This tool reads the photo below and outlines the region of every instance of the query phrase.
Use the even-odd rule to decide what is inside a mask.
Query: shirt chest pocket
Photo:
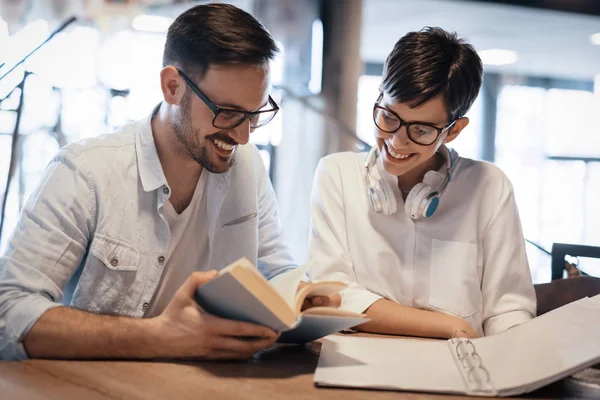
[[[246,257],[254,264],[256,264],[258,255],[258,221],[257,214],[255,212],[227,223],[217,230],[214,241],[213,254],[211,262],[211,268],[219,269],[223,268],[242,257]]]
[[[131,245],[123,241],[100,234],[96,234],[90,248],[87,260],[73,298],[73,306],[97,313],[118,315],[125,299],[132,291],[140,261],[139,251]]]
[[[115,271],[135,271],[138,269],[139,259],[139,253],[134,247],[123,241],[99,234],[97,234],[90,249],[91,256],[96,257],[107,269]]]
[[[478,257],[478,244],[463,242],[434,240],[432,242],[430,272],[430,287],[429,304],[433,308],[465,318],[469,317],[481,310],[482,304],[480,285],[481,281]]]

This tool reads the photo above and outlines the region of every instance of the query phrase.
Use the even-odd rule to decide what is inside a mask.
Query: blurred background
[[[250,138],[260,148],[279,199],[281,216],[287,239],[299,263],[306,261],[310,216],[308,207],[314,169],[321,156],[338,151],[366,151],[373,142],[372,106],[377,97],[384,59],[401,36],[429,25],[456,32],[473,44],[485,63],[483,90],[468,115],[470,124],[452,146],[463,156],[490,161],[502,168],[512,181],[526,238],[549,252],[554,243],[600,246],[600,2],[595,0],[481,1],[427,0],[235,0],[227,1],[253,14],[271,31],[282,50],[273,66],[274,97],[283,109],[272,123],[256,131]],[[78,19],[0,81],[0,206],[6,197],[0,252],[17,222],[19,211],[53,155],[65,144],[110,131],[131,120],[144,118],[161,99],[159,76],[166,30],[176,16],[191,6],[207,2],[167,0],[0,0],[0,78],[73,15]],[[534,245],[527,244],[532,277],[536,284],[551,280],[551,256]],[[581,270],[600,277],[600,264],[589,258],[581,258]],[[5,185],[12,157],[14,172],[10,186]]]

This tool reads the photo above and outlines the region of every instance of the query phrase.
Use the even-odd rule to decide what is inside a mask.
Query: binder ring
[[[482,364],[482,360],[478,353],[474,344],[469,338],[457,338],[456,334],[462,331],[459,330],[454,332],[450,341],[455,345],[455,353],[466,375],[465,377],[468,382],[472,382],[476,384],[479,390],[487,391],[492,386],[489,372]],[[483,375],[483,377],[478,375],[479,370]]]
[[[468,339],[466,340],[462,340],[455,346],[455,350],[458,357],[461,360],[468,355],[474,356],[478,354],[477,353],[474,344]],[[466,351],[464,352],[458,350],[465,346],[470,346],[470,351]]]
[[[476,379],[475,372],[476,370],[480,370],[484,372],[485,374],[485,382],[484,380],[483,383],[488,384],[490,383],[490,377],[489,373],[485,367],[480,367],[476,368],[471,368],[467,373],[467,379],[472,382],[482,383],[482,380],[478,379]]]
[[[455,344],[455,339],[461,339],[456,336],[456,335],[461,332],[467,335],[467,332],[463,330],[457,330],[453,332],[451,339],[452,343]]]

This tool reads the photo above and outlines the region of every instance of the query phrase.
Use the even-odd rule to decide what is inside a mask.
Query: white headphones
[[[428,171],[424,177],[423,182],[419,183],[412,188],[407,197],[404,205],[405,211],[412,219],[429,218],[435,213],[439,204],[439,200],[451,179],[453,164],[452,156],[447,147],[443,145],[440,150],[446,161],[447,170],[445,174],[435,171]],[[365,177],[367,189],[367,194],[371,204],[372,209],[377,213],[382,213],[385,215],[393,215],[397,210],[397,204],[393,189],[381,176],[379,163],[376,162],[378,154],[378,150],[375,145],[368,154],[365,164]],[[439,186],[439,189],[433,189]]]

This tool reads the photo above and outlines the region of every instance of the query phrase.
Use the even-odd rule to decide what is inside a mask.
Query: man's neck
[[[401,176],[398,177],[398,186],[404,198],[406,198],[406,196],[415,185],[422,182],[426,173],[432,170],[439,170],[443,165],[445,161],[443,156],[440,152],[436,152],[429,160],[423,164]]]
[[[171,189],[171,202],[178,212],[183,211],[189,204],[192,198],[199,178],[202,172],[202,167],[194,160],[187,155],[175,137],[166,104],[163,103],[151,123],[152,132],[158,155],[165,177]]]

